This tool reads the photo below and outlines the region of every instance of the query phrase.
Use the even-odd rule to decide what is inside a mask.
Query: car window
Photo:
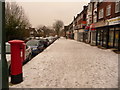
[[[6,53],[9,54],[10,52],[10,44],[6,44]]]
[[[40,44],[37,46],[43,45],[43,42],[41,41],[40,40],[38,44]]]
[[[36,40],[31,40],[26,43],[28,46],[38,46],[38,41]]]

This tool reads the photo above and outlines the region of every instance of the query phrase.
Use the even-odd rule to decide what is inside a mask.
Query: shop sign
[[[102,21],[100,21],[96,23],[95,24],[95,28],[99,27],[106,26],[106,23],[103,19]]]
[[[106,21],[107,25],[113,25],[120,24],[120,16],[115,18],[109,19]]]
[[[82,25],[84,26],[88,23],[86,21],[82,21]]]
[[[84,32],[84,29],[80,29],[79,32]]]

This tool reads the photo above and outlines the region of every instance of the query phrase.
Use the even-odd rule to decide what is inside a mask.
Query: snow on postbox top
[[[11,44],[21,44],[25,42],[21,40],[9,40],[11,41],[7,41]]]

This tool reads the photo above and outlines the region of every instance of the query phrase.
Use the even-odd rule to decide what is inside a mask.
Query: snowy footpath
[[[118,88],[118,54],[117,54],[113,52],[109,49],[102,49],[98,48],[95,46],[91,46],[82,42],[80,42],[73,40],[62,38],[60,38],[51,45],[45,50],[41,53],[35,57],[23,67],[23,72],[24,80],[22,83],[14,85],[10,85],[10,88]]]

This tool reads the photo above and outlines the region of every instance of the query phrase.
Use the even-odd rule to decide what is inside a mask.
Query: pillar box
[[[24,58],[24,55],[22,54],[26,53],[24,51],[26,50],[22,50],[25,48],[23,48],[25,44],[24,45],[24,41],[20,40],[12,40],[8,42],[11,44],[11,69],[10,67],[11,73],[11,83],[13,84],[17,84],[23,81],[22,66],[22,62]]]

